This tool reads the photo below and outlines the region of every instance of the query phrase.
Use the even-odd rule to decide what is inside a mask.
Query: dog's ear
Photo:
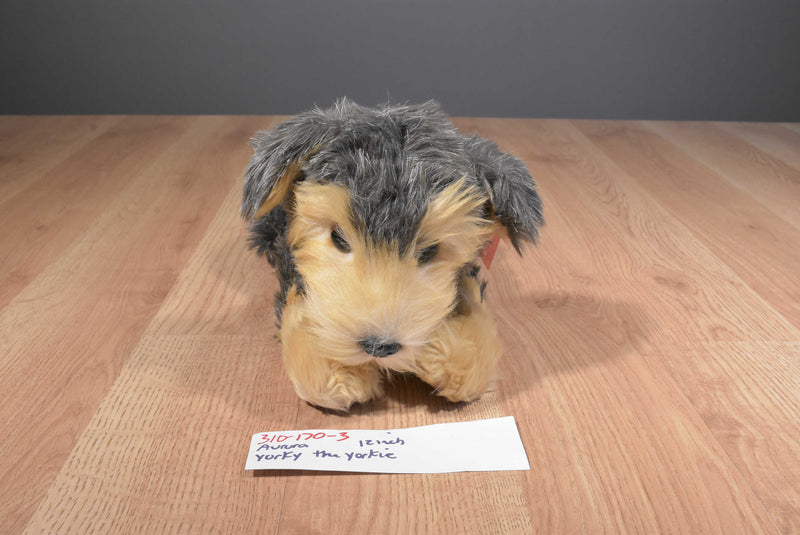
[[[244,183],[241,210],[242,217],[250,221],[260,218],[282,203],[292,188],[295,181],[301,178],[301,168],[303,161],[316,151],[330,137],[332,130],[331,123],[321,110],[314,110],[292,118],[270,131],[260,132],[251,141],[254,152],[247,169]]]
[[[500,151],[494,142],[475,136],[465,138],[464,148],[473,165],[477,177],[486,187],[490,196],[490,213],[498,222],[504,226],[512,243],[519,254],[521,254],[521,240],[535,242],[538,236],[538,228],[544,224],[541,199],[536,190],[535,183],[524,163],[511,155]]]

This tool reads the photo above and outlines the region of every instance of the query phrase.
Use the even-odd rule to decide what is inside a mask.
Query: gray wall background
[[[187,114],[290,114],[346,95],[364,104],[436,98],[452,115],[540,117],[800,121],[800,0],[459,0],[316,0],[218,2],[181,0],[6,0],[0,7],[0,114],[164,113]]]

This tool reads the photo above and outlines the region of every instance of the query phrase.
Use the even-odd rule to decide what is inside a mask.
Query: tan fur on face
[[[491,223],[478,215],[486,200],[474,189],[465,188],[463,179],[449,186],[432,200],[421,222],[417,245],[419,250],[435,243],[439,243],[439,253],[436,261],[445,265],[453,271],[466,263],[474,261],[478,252],[490,238],[494,229]]]
[[[293,249],[297,268],[305,283],[305,296],[303,300],[304,326],[320,343],[320,356],[347,366],[372,365],[398,371],[413,370],[418,349],[431,341],[436,331],[452,311],[457,299],[458,270],[465,264],[473,261],[493,230],[487,221],[476,215],[484,200],[477,192],[464,188],[463,182],[457,182],[435,197],[421,223],[418,238],[401,258],[396,249],[375,245],[357,232],[350,221],[348,192],[340,186],[303,183],[296,187],[294,208],[289,231],[289,242]],[[403,346],[398,354],[380,359],[365,354],[357,342],[368,337],[378,337],[397,341]],[[344,254],[332,244],[331,230],[339,226],[352,251]],[[433,244],[439,244],[437,256],[428,264],[418,265],[416,257],[421,250]]]

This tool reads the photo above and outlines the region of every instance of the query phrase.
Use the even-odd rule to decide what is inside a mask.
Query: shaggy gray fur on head
[[[486,194],[485,216],[495,218],[506,227],[512,242],[519,252],[521,240],[534,241],[543,222],[541,201],[526,167],[520,160],[500,151],[494,143],[477,137],[466,137],[458,132],[436,102],[431,101],[418,105],[386,105],[368,109],[342,98],[330,110],[315,109],[292,118],[268,132],[259,132],[252,142],[254,153],[246,173],[241,211],[244,218],[251,222],[277,181],[293,163],[300,163],[299,180],[340,184],[350,192],[353,226],[375,243],[396,247],[402,253],[409,247],[431,199],[453,182],[465,177],[465,186],[473,186]],[[291,254],[286,243],[287,217],[291,217],[285,206],[279,206],[253,223],[251,243],[278,269],[284,299],[287,288],[297,282]]]

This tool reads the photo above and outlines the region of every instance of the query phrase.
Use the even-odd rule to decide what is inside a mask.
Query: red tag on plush
[[[484,264],[487,270],[490,269],[492,262],[500,242],[500,235],[494,234],[490,243],[484,250],[481,257]]]

